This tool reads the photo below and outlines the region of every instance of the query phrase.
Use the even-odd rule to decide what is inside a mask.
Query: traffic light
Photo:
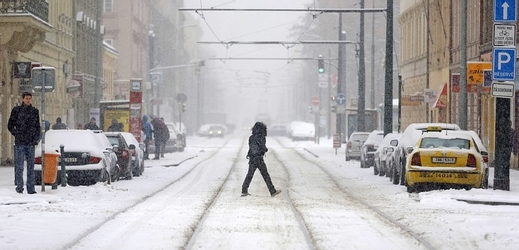
[[[184,103],[182,103],[182,113],[186,111],[186,104]]]
[[[325,72],[324,63],[323,59],[318,59],[318,71],[320,74]]]
[[[309,106],[309,113],[313,113],[313,107],[311,106]]]
[[[333,105],[331,107],[331,112],[336,113],[337,111],[337,106]]]

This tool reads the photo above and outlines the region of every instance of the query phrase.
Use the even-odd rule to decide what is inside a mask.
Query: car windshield
[[[428,138],[423,138],[420,145],[420,148],[433,148],[448,147],[450,148],[455,147],[461,149],[469,149],[470,147],[470,141],[466,139],[460,138],[446,138],[426,137]]]
[[[117,137],[111,136],[109,136],[107,137],[110,142],[111,145],[119,145],[119,139]]]

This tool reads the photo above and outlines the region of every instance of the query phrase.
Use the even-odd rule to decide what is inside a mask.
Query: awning
[[[440,93],[437,98],[433,104],[432,108],[446,108],[447,106],[447,83],[444,83],[442,87],[441,86],[439,94]]]

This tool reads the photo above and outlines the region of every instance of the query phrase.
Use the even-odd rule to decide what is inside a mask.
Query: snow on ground
[[[229,178],[229,182],[224,186],[220,200],[206,220],[203,228],[197,233],[199,237],[189,247],[203,249],[303,249],[307,247],[305,236],[299,233],[291,212],[284,201],[288,193],[296,195],[297,189],[287,187],[284,170],[273,162],[273,155],[280,144],[292,147],[307,159],[321,166],[338,180],[341,187],[385,213],[397,218],[397,222],[422,232],[421,236],[434,242],[434,247],[438,249],[519,249],[519,208],[511,205],[492,206],[462,202],[456,199],[519,203],[519,171],[510,170],[510,191],[473,189],[469,191],[461,190],[439,190],[410,195],[405,190],[404,186],[394,185],[386,178],[373,175],[373,168],[361,169],[357,161],[344,162],[344,148],[338,150],[336,155],[330,139],[321,138],[320,144],[305,141],[296,142],[268,137],[267,146],[272,150],[267,153],[266,160],[274,185],[284,191],[279,197],[271,198],[260,175],[256,174],[249,190],[253,195],[249,197],[239,197],[241,184],[247,170],[245,154],[242,150],[238,155],[243,158]],[[184,152],[168,154],[161,160],[147,161],[144,174],[129,181],[118,181],[109,186],[101,183],[91,186],[47,188],[44,193],[38,185],[36,195],[17,194],[14,189],[14,172],[12,167],[0,167],[0,249],[71,249],[71,243],[95,230],[99,223],[106,221],[120,226],[120,230],[107,231],[102,228],[90,235],[72,248],[77,249],[172,249],[181,248],[190,232],[180,232],[173,236],[167,234],[167,228],[186,228],[201,209],[187,210],[195,206],[203,207],[210,194],[203,190],[209,190],[224,178],[226,173],[243,142],[242,138],[231,140],[226,146],[229,150],[217,153],[218,147],[224,144],[226,140],[191,137],[187,140],[188,146]],[[332,235],[337,226],[313,216],[311,227],[315,230],[328,233],[318,236],[324,239],[316,244],[323,249],[355,248],[360,249],[395,249],[390,244],[405,246],[403,242],[392,243],[390,234],[383,233],[387,239],[364,239],[365,245],[359,245],[351,239],[351,245]],[[218,159],[204,165],[205,169],[220,168],[211,176],[200,174],[194,178],[169,186],[172,181],[189,172],[192,168],[214,154],[219,154]],[[315,185],[312,195],[326,198],[328,194],[325,187],[333,187],[314,178],[308,185]],[[305,208],[309,213],[323,211],[348,214],[348,210],[324,209],[306,203]],[[355,235],[359,233],[358,226],[340,233],[344,235]],[[132,204],[156,193],[158,195],[136,206]],[[288,154],[278,155],[282,161],[291,162]],[[493,168],[488,182],[493,182]],[[445,227],[436,228],[439,223]],[[197,187],[190,190],[189,185]]]

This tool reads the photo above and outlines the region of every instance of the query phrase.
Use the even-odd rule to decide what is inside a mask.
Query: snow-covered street
[[[188,146],[184,152],[167,154],[162,160],[147,161],[143,176],[115,182],[110,185],[99,183],[93,186],[63,187],[53,190],[47,185],[45,193],[37,186],[37,195],[17,194],[14,189],[12,167],[0,167],[0,249],[7,249],[515,249],[519,248],[519,210],[517,205],[494,205],[472,204],[458,200],[478,200],[514,203],[519,204],[519,172],[510,170],[511,191],[487,189],[430,191],[417,194],[408,194],[404,186],[394,185],[385,177],[375,176],[372,168],[362,169],[357,161],[344,161],[344,147],[335,154],[331,140],[322,137],[319,145],[309,141],[295,142],[279,137],[267,137],[268,152],[265,159],[274,185],[283,192],[275,197],[271,197],[260,174],[256,173],[249,189],[251,196],[240,197],[242,183],[247,170],[246,136],[221,138],[188,137]],[[493,173],[491,168],[490,182],[492,186]]]

